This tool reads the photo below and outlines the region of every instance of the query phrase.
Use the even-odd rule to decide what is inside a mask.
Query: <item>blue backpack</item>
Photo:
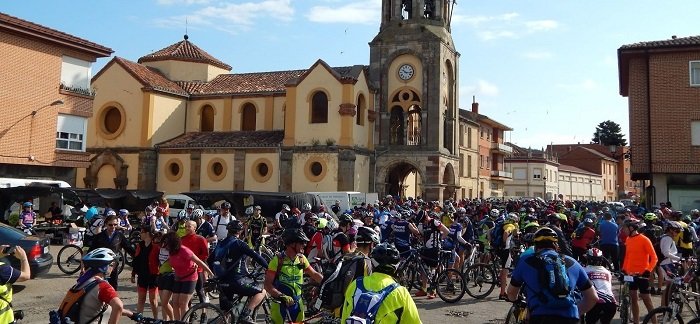
[[[500,219],[495,223],[495,225],[493,229],[492,229],[490,233],[491,237],[490,243],[492,248],[500,249],[505,247],[505,245],[503,241],[504,228],[504,220]]]
[[[346,320],[345,324],[373,324],[379,308],[386,297],[400,285],[395,282],[379,291],[375,292],[367,290],[364,286],[362,276],[356,280],[356,288],[354,298],[354,306],[350,315]]]
[[[538,271],[538,280],[540,287],[540,291],[535,293],[536,298],[538,298],[543,305],[551,309],[558,309],[567,308],[576,304],[574,294],[571,288],[567,269],[572,266],[573,262],[561,254],[545,254],[541,252],[537,252],[525,261]]]

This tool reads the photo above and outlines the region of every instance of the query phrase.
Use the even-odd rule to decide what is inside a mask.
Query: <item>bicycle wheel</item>
[[[409,293],[413,287],[416,275],[416,271],[413,269],[406,267],[405,268],[401,270],[397,273],[398,283],[405,287]]]
[[[676,323],[683,324],[684,322],[680,314],[676,314],[673,317],[673,310],[669,307],[658,307],[651,310],[644,318],[642,324],[652,323],[652,318],[656,318],[658,324],[665,324]]]
[[[700,317],[693,319],[686,324],[700,324]]]
[[[621,323],[629,323],[630,315],[630,306],[629,297],[625,296],[621,296],[621,299],[619,307],[619,313],[621,321]]]
[[[505,319],[504,324],[519,324],[524,323],[524,319],[527,319],[526,313],[526,309],[524,309],[520,307],[515,304],[513,304],[510,308]]]
[[[182,321],[189,323],[194,323],[223,324],[229,322],[226,315],[220,310],[217,306],[210,303],[200,303],[191,307],[183,316]]]
[[[498,279],[494,271],[489,265],[478,263],[468,268],[464,275],[466,293],[470,296],[476,299],[482,299],[489,295],[495,288]]]
[[[57,264],[59,269],[66,274],[73,274],[79,271],[81,268],[82,248],[76,245],[70,244],[61,248],[57,256]]]
[[[121,274],[124,268],[125,262],[126,260],[124,256],[124,251],[122,250],[118,252],[117,255],[118,274]]]
[[[439,274],[437,278],[437,287],[436,291],[438,296],[444,301],[448,303],[455,303],[462,299],[465,293],[465,281],[461,273],[454,269],[447,269]]]

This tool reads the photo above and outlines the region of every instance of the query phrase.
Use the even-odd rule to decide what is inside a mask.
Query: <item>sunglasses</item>
[[[107,224],[107,226],[111,227],[115,227],[119,225],[117,224]]]

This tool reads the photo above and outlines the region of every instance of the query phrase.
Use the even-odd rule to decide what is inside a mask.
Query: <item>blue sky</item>
[[[474,95],[480,104],[480,112],[514,129],[505,139],[525,147],[540,148],[548,144],[589,142],[598,123],[610,119],[620,124],[629,143],[627,99],[619,95],[616,50],[622,45],[645,41],[700,35],[697,22],[700,0],[661,0],[549,0],[458,0],[451,28],[455,44],[461,55],[459,65],[460,107],[469,109]],[[233,72],[257,72],[308,68],[319,58],[334,66],[369,64],[369,41],[378,33],[381,0],[138,0],[4,1],[0,5],[0,11],[113,48],[114,55],[135,61],[142,56],[182,40],[186,22],[190,41],[233,67]],[[99,59],[93,67],[93,75],[110,60]]]

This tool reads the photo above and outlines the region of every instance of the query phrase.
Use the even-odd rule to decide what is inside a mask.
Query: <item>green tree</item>
[[[615,146],[626,146],[627,142],[626,141],[621,133],[621,129],[620,125],[610,120],[602,122],[596,126],[596,131],[594,132],[592,142],[608,146],[614,145]]]

